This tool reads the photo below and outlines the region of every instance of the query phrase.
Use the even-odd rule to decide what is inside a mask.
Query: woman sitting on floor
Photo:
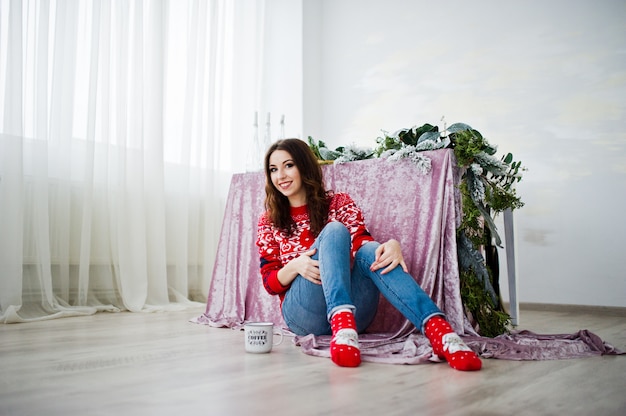
[[[297,139],[285,139],[272,144],[263,159],[266,178],[266,212],[259,218],[257,244],[259,248],[261,273],[265,289],[271,294],[280,296],[283,319],[291,331],[298,335],[332,335],[330,351],[332,361],[340,366],[355,367],[361,363],[358,336],[374,321],[380,293],[428,338],[435,354],[447,361],[452,368],[468,371],[480,370],[482,362],[452,329],[441,311],[408,273],[399,242],[393,239],[381,244],[375,241],[366,228],[362,213],[350,196],[344,193],[334,193],[325,189],[321,167],[312,151],[304,141]]]

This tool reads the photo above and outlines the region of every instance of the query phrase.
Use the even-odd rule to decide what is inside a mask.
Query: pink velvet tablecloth
[[[395,162],[378,159],[323,166],[327,189],[349,193],[362,210],[369,230],[378,242],[394,238],[400,241],[409,271],[421,286],[444,312],[454,329],[463,336],[471,347],[485,357],[520,359],[538,359],[565,358],[619,352],[595,336],[567,335],[546,339],[531,333],[513,333],[506,338],[492,339],[478,336],[465,316],[460,296],[456,238],[456,231],[461,219],[460,197],[457,185],[460,178],[452,149],[422,152],[430,161],[430,171],[424,174],[409,159]],[[257,220],[263,211],[264,193],[264,172],[233,174],[205,312],[191,322],[220,327],[239,328],[244,322],[267,321],[286,329],[280,310],[278,297],[270,295],[264,290],[259,272],[259,255],[255,244]],[[415,364],[433,360],[430,344],[397,310],[381,298],[376,318],[365,334],[360,337],[363,361]],[[329,337],[295,337],[295,341],[306,354],[328,357]],[[517,348],[521,344],[530,344],[519,337],[531,339],[533,347]],[[550,351],[547,355],[536,352],[538,348]]]

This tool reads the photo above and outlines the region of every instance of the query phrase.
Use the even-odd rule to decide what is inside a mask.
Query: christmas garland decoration
[[[426,150],[449,148],[453,149],[457,163],[462,173],[460,187],[463,210],[463,218],[457,232],[457,246],[463,305],[475,329],[483,336],[492,337],[508,332],[511,319],[503,308],[499,291],[497,255],[495,262],[489,254],[495,252],[495,246],[503,246],[494,221],[494,216],[508,209],[520,209],[524,204],[516,194],[514,184],[522,179],[522,173],[525,169],[519,161],[514,161],[511,152],[500,158],[495,157],[497,149],[489,143],[480,132],[463,123],[455,123],[439,131],[439,127],[427,123],[421,126],[403,129],[391,134],[384,132],[383,136],[377,138],[377,147],[372,149],[353,146],[339,147],[334,150],[329,149],[324,142],[308,137],[308,144],[321,163],[339,163],[383,157],[389,161],[408,159],[414,163],[420,173],[427,174],[430,170],[430,159],[421,153]]]

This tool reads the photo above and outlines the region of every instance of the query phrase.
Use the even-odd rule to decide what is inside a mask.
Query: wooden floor
[[[365,363],[357,369],[338,368],[327,359],[304,355],[288,338],[270,354],[255,355],[244,353],[243,332],[195,325],[187,321],[203,311],[195,309],[183,312],[153,313],[109,313],[23,324],[0,325],[0,415],[348,415],[608,415],[626,415],[626,356],[609,356],[570,360],[534,362],[484,360],[483,370],[475,373],[455,372],[444,363],[409,366]],[[570,333],[587,328],[622,350],[626,349],[626,315],[612,311],[578,312],[522,309],[519,328],[542,333]]]

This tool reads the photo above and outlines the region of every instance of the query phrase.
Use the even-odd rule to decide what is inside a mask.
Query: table
[[[460,223],[462,213],[458,186],[460,175],[451,148],[422,152],[431,162],[430,172],[423,174],[410,160],[390,161],[383,158],[322,166],[327,189],[349,193],[362,210],[368,227],[375,239],[382,241],[394,238],[400,241],[409,271],[421,286],[444,312],[455,330],[461,334],[475,334],[464,313],[459,290],[459,276],[456,245],[456,230]],[[203,323],[215,326],[236,327],[247,321],[268,321],[285,327],[280,313],[278,297],[269,296],[263,288],[259,271],[259,259],[256,244],[256,230],[258,218],[264,210],[264,172],[233,174],[226,204],[224,218]],[[411,326],[385,299],[381,299],[377,315],[369,331],[392,333],[411,331]]]
[[[382,241],[393,237],[401,242],[406,263],[412,275],[445,313],[452,326],[474,350],[484,357],[518,360],[539,360],[571,358],[604,354],[624,354],[586,330],[572,334],[540,335],[527,331],[513,331],[493,339],[477,335],[465,316],[459,292],[459,274],[456,247],[456,231],[462,215],[458,185],[461,176],[451,149],[421,152],[432,161],[430,172],[423,175],[408,159],[392,163],[383,158],[323,166],[327,189],[349,193],[361,208],[370,231],[375,238]],[[191,321],[199,324],[235,328],[247,321],[268,321],[285,328],[280,312],[278,297],[267,294],[262,285],[256,241],[257,220],[263,211],[264,191],[264,176],[262,172],[233,175],[225,209],[224,218],[205,313]],[[404,364],[430,363],[432,352],[427,340],[385,300],[381,299],[375,320],[366,333],[359,336],[364,361]],[[512,213],[505,213],[504,222],[511,295],[511,311],[517,312],[515,289],[515,268]],[[296,340],[305,354],[328,357],[329,336],[314,337],[310,335]]]

